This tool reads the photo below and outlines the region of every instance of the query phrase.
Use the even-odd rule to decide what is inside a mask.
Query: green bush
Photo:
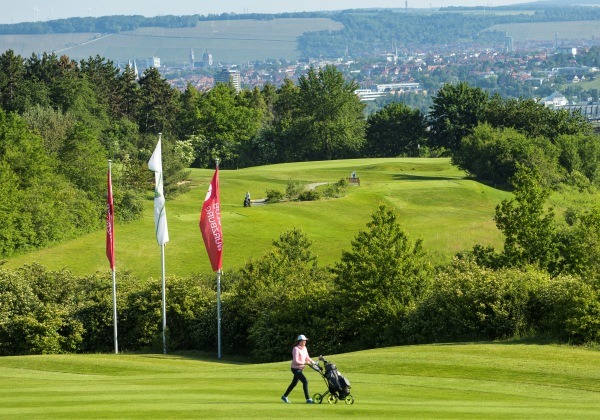
[[[304,188],[304,186],[300,181],[294,180],[289,179],[285,190],[285,197],[290,200],[296,200],[301,193],[303,192]]]
[[[452,156],[452,163],[474,175],[477,179],[490,182],[494,185],[509,186],[509,181],[516,173],[520,165],[535,168],[543,177],[546,184],[551,184],[560,178],[558,166],[558,150],[547,138],[530,138],[514,129],[510,128],[498,129],[486,124],[475,126],[472,133],[462,139],[459,147]]]
[[[11,272],[4,270],[0,270],[0,356],[24,354],[31,354],[29,343],[27,343],[28,331],[37,324],[37,320],[33,319],[31,314],[41,305],[30,284],[15,272]]]
[[[159,351],[162,349],[162,312],[161,307],[162,301],[161,284],[160,280],[152,279],[150,281],[131,284],[131,288],[125,297],[125,307],[119,311],[119,345],[124,350],[132,351],[147,347]]]
[[[143,212],[144,204],[144,194],[133,189],[122,189],[113,189],[113,194],[115,213],[115,218],[121,221],[132,221],[140,218]]]
[[[11,272],[0,270],[0,355],[42,354],[63,353],[80,351],[84,326],[75,316],[78,295],[74,279],[68,272],[47,272],[37,264]]]
[[[74,316],[80,321],[85,328],[82,334],[83,340],[81,346],[81,352],[114,352],[114,327],[113,310],[112,279],[109,272],[103,274],[99,273],[85,278],[78,279],[79,296],[77,308]],[[118,272],[116,276],[117,306],[117,326],[119,349],[134,350],[138,348],[127,345],[129,330],[124,318],[129,311],[127,306],[128,296],[140,288],[139,282],[127,272]]]
[[[588,182],[596,185],[600,185],[600,143],[595,135],[578,134],[576,135],[563,135],[558,137],[557,141],[557,145],[560,151],[559,162],[569,174],[577,173],[577,176],[571,181],[577,184],[585,184]],[[587,182],[580,179],[585,176]]]
[[[84,300],[80,305],[76,313],[76,317],[85,327],[83,334],[82,351],[87,352],[110,352],[114,347],[114,328],[113,311],[112,288],[112,281],[108,275],[102,276],[96,275],[86,279],[81,283],[84,291]],[[123,296],[123,282],[119,279],[117,296]],[[123,305],[118,303],[119,310],[123,310]],[[119,320],[119,312],[116,319]]]
[[[302,191],[297,198],[301,201],[318,201],[321,197],[321,195],[319,191],[315,190],[304,190],[306,191]]]
[[[327,272],[323,270],[306,270],[306,267],[296,267],[290,266],[279,280],[282,285],[269,293],[271,303],[258,313],[248,331],[248,340],[254,360],[266,362],[271,361],[289,359],[291,350],[299,333],[303,333],[310,337],[318,337],[311,349],[313,353],[326,351],[329,337],[326,331],[333,326],[325,314],[329,305],[332,285]]]
[[[200,349],[205,350],[212,350],[216,344],[215,334],[217,329],[216,321],[216,294],[208,279],[194,278],[175,278],[168,278],[167,291],[167,310],[168,346],[173,349],[182,350]],[[210,279],[211,284],[215,279]]]
[[[342,197],[346,195],[349,184],[346,178],[343,178],[336,182],[332,184],[328,184],[323,191],[323,196],[331,198],[337,198]]]
[[[436,276],[430,288],[423,299],[410,314],[407,318],[406,333],[409,342],[428,342],[474,340],[489,340],[510,338],[527,334],[526,310],[530,291],[535,283],[548,276],[543,272],[508,269],[496,271],[481,267],[472,261],[455,259],[452,264]]]
[[[559,243],[560,251],[562,258],[559,265],[562,273],[575,275],[580,277],[587,283],[593,286],[596,290],[600,290],[600,207],[595,207],[588,210],[568,211],[565,216],[566,221],[570,226],[562,230],[558,236],[557,242]]]
[[[273,189],[269,189],[267,190],[266,191],[266,197],[268,202],[279,202],[283,200],[284,195],[281,191]]]
[[[565,342],[576,344],[582,344],[588,342],[600,342],[600,297],[597,290],[577,277],[565,276],[559,276],[552,279],[548,279],[537,287],[528,305],[527,311],[528,321],[538,335],[555,338]]]

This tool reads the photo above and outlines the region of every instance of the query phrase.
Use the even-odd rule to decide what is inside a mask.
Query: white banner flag
[[[149,169],[154,172],[155,176],[154,214],[157,241],[159,245],[163,245],[169,241],[165,203],[163,187],[162,153],[161,144],[161,136],[159,135],[158,143],[148,163]]]

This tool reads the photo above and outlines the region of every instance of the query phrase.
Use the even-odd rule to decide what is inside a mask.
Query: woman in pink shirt
[[[313,402],[309,395],[308,388],[308,382],[303,373],[304,366],[314,364],[314,361],[309,357],[307,348],[306,347],[307,338],[303,335],[299,335],[297,339],[297,344],[292,350],[292,355],[291,370],[294,376],[291,383],[284,394],[281,398],[285,403],[290,403],[288,396],[300,380],[303,385],[303,389],[306,400],[307,403],[312,404]]]

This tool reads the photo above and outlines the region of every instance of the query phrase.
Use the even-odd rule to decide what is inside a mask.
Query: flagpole
[[[216,168],[203,203],[199,221],[199,225],[202,236],[210,261],[212,270],[217,273],[216,281],[217,291],[217,355],[219,359],[222,357],[221,338],[221,285],[223,237],[221,225],[221,212],[219,186],[218,176],[219,170],[219,159],[215,159],[216,163]]]
[[[217,280],[216,278],[217,286],[217,329],[218,353],[217,355],[220,360],[222,355],[221,338],[221,267],[217,271]],[[219,167],[219,159],[215,158],[216,166],[217,171]]]
[[[163,354],[167,354],[166,337],[166,299],[165,264],[165,257],[164,248],[165,248],[164,244],[160,244],[161,248],[161,259],[162,281],[162,328],[163,350]],[[162,133],[158,133],[159,137],[159,145],[162,138]],[[162,176],[162,166],[161,168],[161,178]],[[162,162],[162,155],[161,157],[161,164]]]
[[[166,302],[165,253],[164,248],[169,239],[165,206],[165,200],[163,186],[162,147],[161,145],[162,133],[158,133],[158,143],[148,162],[148,168],[154,172],[155,181],[154,202],[154,214],[156,233],[156,238],[161,250],[162,284],[162,326],[163,352],[165,355],[167,351],[166,340]]]
[[[117,317],[117,312],[116,289],[116,268],[112,263],[111,266],[112,277],[113,309],[114,333],[114,344],[115,354],[118,354],[118,340]],[[109,171],[109,175],[112,180],[111,168],[112,164],[112,160],[108,160]],[[114,225],[111,225],[111,230],[114,239]],[[112,192],[112,182],[111,184],[111,194]],[[112,201],[112,195],[111,197],[111,203]]]
[[[221,276],[221,270],[218,270],[217,273],[217,324],[218,332],[217,330],[218,346],[218,359],[221,359],[222,352],[221,351],[221,280],[220,282]]]
[[[165,268],[164,243],[161,247],[162,272],[162,308],[163,312],[162,317],[162,328],[163,350],[163,354],[167,354],[166,339],[166,295],[165,288],[166,290],[165,279]]]
[[[116,291],[116,272],[114,268],[112,271],[113,293],[113,308],[114,330],[114,340],[115,354],[119,353],[118,349],[118,345],[117,322],[117,314]]]

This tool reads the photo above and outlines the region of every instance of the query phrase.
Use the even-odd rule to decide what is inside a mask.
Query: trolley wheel
[[[351,395],[347,395],[345,398],[345,403],[348,405],[352,405],[354,402],[354,397]]]
[[[321,404],[323,400],[323,396],[321,394],[317,393],[313,395],[313,399],[314,403],[319,404]]]
[[[336,404],[338,400],[336,396],[331,394],[331,395],[328,396],[328,403],[331,404]]]

